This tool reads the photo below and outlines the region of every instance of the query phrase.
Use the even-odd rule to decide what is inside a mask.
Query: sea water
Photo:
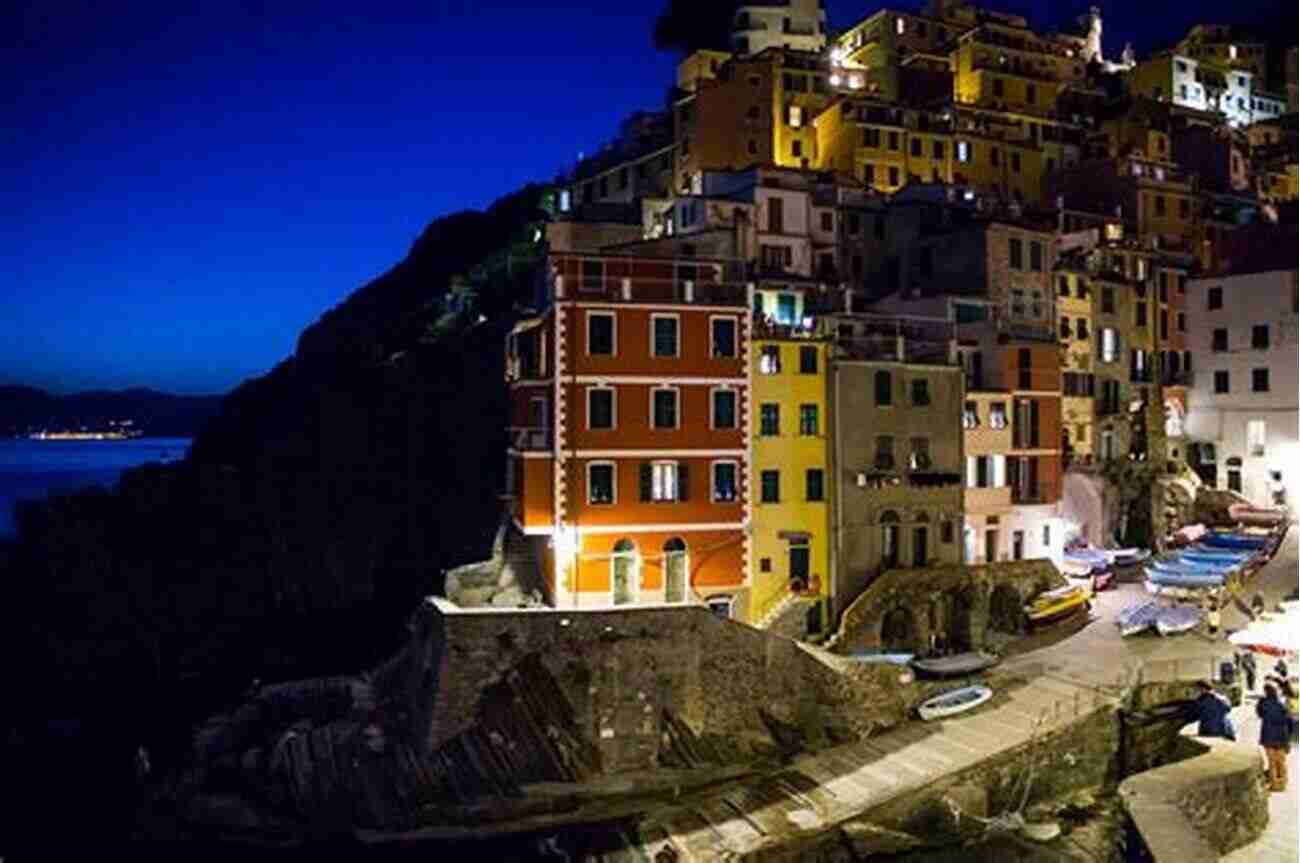
[[[122,440],[87,441],[0,439],[0,537],[12,537],[15,531],[14,510],[19,500],[45,497],[52,492],[68,492],[92,485],[111,487],[126,469],[150,462],[169,462],[183,458],[190,444],[189,438],[142,438]]]

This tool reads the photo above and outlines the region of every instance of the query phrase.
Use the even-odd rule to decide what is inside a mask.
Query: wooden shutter
[[[1035,447],[1039,446],[1040,440],[1040,427],[1039,404],[1037,400],[1030,400],[1029,405],[1029,445]]]
[[[688,501],[689,479],[689,472],[687,463],[679,463],[677,466],[677,497],[678,501]]]
[[[651,462],[642,462],[640,465],[640,498],[641,502],[650,502],[652,499],[653,487],[653,470]]]

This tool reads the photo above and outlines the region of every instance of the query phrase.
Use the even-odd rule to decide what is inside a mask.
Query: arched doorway
[[[688,565],[687,546],[681,538],[675,537],[668,540],[663,546],[665,599],[666,603],[680,603],[687,600]]]
[[[914,619],[910,610],[901,606],[897,606],[888,611],[882,618],[881,624],[880,641],[882,648],[889,651],[909,652],[914,649],[916,636]]]
[[[1023,628],[1023,614],[1019,594],[1011,585],[999,584],[991,591],[989,606],[989,627],[996,631],[1009,634],[1019,634]]]
[[[917,513],[915,520],[916,524],[913,528],[912,566],[916,568],[924,568],[927,564],[929,558],[928,545],[928,531],[929,517],[925,512]]]
[[[947,643],[953,652],[964,652],[971,650],[971,623],[972,599],[968,591],[964,590],[956,590],[948,592],[948,611]]]
[[[640,589],[639,558],[635,545],[631,540],[621,539],[614,546],[611,558],[611,596],[613,605],[631,604],[638,601]]]

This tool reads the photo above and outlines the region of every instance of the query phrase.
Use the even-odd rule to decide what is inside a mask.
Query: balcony
[[[966,510],[983,512],[1004,510],[1011,506],[1011,489],[1005,485],[1000,487],[967,487],[964,491],[964,506]]]
[[[665,279],[576,278],[571,289],[566,282],[562,291],[556,286],[555,295],[557,299],[572,299],[613,303],[668,303],[746,306],[748,297],[747,286],[742,282],[719,282],[682,279],[673,280]]]
[[[963,481],[962,475],[956,472],[928,471],[900,472],[873,467],[857,473],[857,484],[859,488],[881,489],[890,487],[905,486],[918,489],[928,489],[949,488],[961,486]]]
[[[552,451],[552,436],[550,427],[508,427],[507,431],[511,448],[517,451],[525,452]]]
[[[814,339],[819,337],[819,328],[815,319],[806,317],[803,322],[785,324],[776,322],[756,314],[753,321],[752,339]]]
[[[1022,488],[1013,486],[1011,492],[1011,499],[1013,504],[1020,505],[1026,505],[1045,504],[1050,502],[1043,488]]]

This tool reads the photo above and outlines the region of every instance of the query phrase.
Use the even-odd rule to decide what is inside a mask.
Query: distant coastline
[[[193,438],[219,411],[223,396],[199,396],[175,395],[142,388],[113,391],[92,391],[61,395],[26,386],[0,386],[0,438],[16,438],[40,440],[133,440],[147,436]]]

